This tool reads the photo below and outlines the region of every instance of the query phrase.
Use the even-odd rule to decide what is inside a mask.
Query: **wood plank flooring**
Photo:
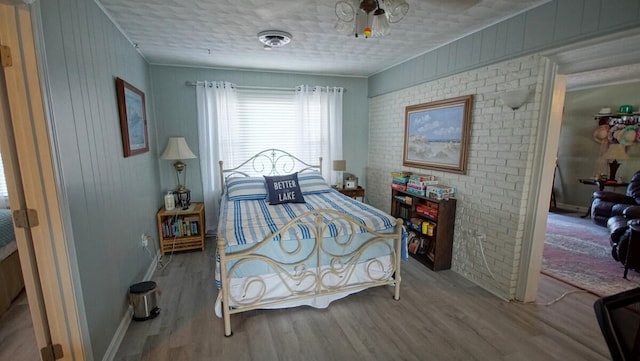
[[[13,301],[9,309],[4,313],[0,319],[0,360],[23,361],[38,361],[40,358],[30,313],[26,292],[23,290],[19,296]]]
[[[537,304],[524,304],[503,301],[451,271],[432,272],[413,259],[403,263],[403,275],[400,301],[394,301],[392,287],[380,287],[364,291],[333,303],[326,310],[303,307],[280,310],[260,310],[231,316],[233,337],[223,337],[223,321],[214,315],[213,305],[217,292],[214,284],[213,267],[214,263],[212,241],[208,238],[206,251],[177,253],[164,270],[156,272],[154,279],[162,291],[158,301],[161,313],[155,320],[132,322],[116,356],[120,361],[173,360],[188,361],[211,360],[445,360],[609,360],[609,354],[596,322],[592,306],[597,297],[587,293],[573,293],[550,305],[545,305],[574,288],[542,275]]]

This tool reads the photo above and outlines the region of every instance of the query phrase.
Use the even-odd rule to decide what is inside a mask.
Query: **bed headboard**
[[[233,168],[224,169],[223,161],[219,161],[220,177],[221,185],[224,193],[225,184],[225,180],[232,176],[242,176],[247,177],[258,174],[268,176],[289,174],[295,172],[300,172],[312,170],[322,173],[322,157],[319,157],[319,163],[315,165],[310,164],[287,152],[282,150],[272,148],[264,150],[254,155],[239,165]]]

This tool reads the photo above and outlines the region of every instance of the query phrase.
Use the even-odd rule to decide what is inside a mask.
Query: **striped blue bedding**
[[[0,209],[0,248],[6,245],[15,240],[14,230],[12,221],[11,210],[7,209]]]
[[[285,225],[292,219],[308,211],[320,209],[333,209],[350,216],[367,226],[378,231],[393,230],[395,226],[395,219],[387,214],[373,207],[342,195],[334,190],[322,193],[304,195],[305,203],[290,203],[279,205],[269,205],[265,199],[255,200],[240,200],[228,201],[224,196],[221,206],[221,210],[218,228],[218,236],[225,239],[229,247],[254,243],[260,241],[268,235]],[[310,231],[305,227],[293,227],[289,239],[310,238]],[[335,229],[330,229],[326,237],[335,237]],[[364,233],[364,228],[359,231]]]
[[[218,228],[218,237],[225,239],[227,246],[224,250],[228,253],[238,252],[249,248],[289,222],[293,218],[311,210],[324,209],[333,209],[350,216],[365,225],[381,233],[394,232],[396,227],[395,218],[373,207],[345,196],[335,190],[331,190],[327,192],[304,195],[305,203],[292,203],[277,205],[269,205],[264,199],[254,200],[229,200],[223,195],[222,200]],[[281,262],[286,262],[289,256],[280,247],[292,249],[298,246],[296,238],[305,239],[310,238],[310,230],[303,226],[293,227],[284,240],[274,239],[274,247],[264,247],[257,253]],[[235,269],[233,277],[243,277],[261,275],[274,271],[261,262],[250,262],[242,267]],[[368,247],[362,258],[364,260],[371,259],[390,252],[382,243]],[[370,237],[362,227],[356,234],[352,247],[357,248]],[[346,250],[334,242],[326,242],[323,246],[328,252],[339,254]],[[401,255],[403,260],[408,259],[405,234],[403,238]],[[299,253],[306,255],[313,242],[303,243]],[[335,237],[335,229],[328,226],[327,233],[322,236],[330,238]],[[216,283],[220,288],[219,267],[219,257],[216,261]],[[314,261],[308,266],[315,266]],[[325,260],[319,260],[324,264]]]

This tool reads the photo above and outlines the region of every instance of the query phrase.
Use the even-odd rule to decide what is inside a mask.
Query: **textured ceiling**
[[[609,35],[590,40],[580,44],[572,44],[559,49],[553,49],[544,54],[558,64],[558,73],[567,75],[567,90],[574,90],[614,84],[640,81],[640,50],[637,46],[640,42],[640,29],[633,29],[628,31]]]
[[[335,0],[135,0],[96,0],[107,12],[151,64],[216,67],[359,76],[368,76],[530,8],[543,4],[549,0],[406,0],[410,6],[409,14],[400,22],[392,25],[391,35],[385,37],[364,39],[341,34],[334,28],[337,19],[334,12]],[[292,34],[293,41],[287,46],[265,51],[256,34],[265,30],[282,30]]]

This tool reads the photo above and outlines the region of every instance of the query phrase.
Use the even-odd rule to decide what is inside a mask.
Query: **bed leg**
[[[223,305],[223,312],[224,326],[225,330],[224,331],[225,337],[229,337],[232,336],[232,335],[229,310],[227,306],[228,305]]]
[[[400,281],[399,276],[396,280],[395,284],[394,295],[393,297],[396,301],[400,299]]]
[[[224,336],[226,337],[230,337],[234,334],[231,330],[230,316],[229,309],[227,306],[226,302],[223,301],[221,305],[222,309],[224,326]]]
[[[224,334],[226,338],[232,336],[230,317],[229,288],[229,282],[227,278],[226,270],[225,247],[225,239],[219,238],[217,242],[218,250],[218,254],[220,257],[220,267],[222,286],[222,308],[224,324]]]
[[[395,272],[393,277],[395,278],[394,300],[399,300],[400,298],[401,268],[401,264],[402,260],[401,257],[402,243],[402,239],[403,219],[396,219],[396,232],[397,237],[394,244],[395,248]]]

